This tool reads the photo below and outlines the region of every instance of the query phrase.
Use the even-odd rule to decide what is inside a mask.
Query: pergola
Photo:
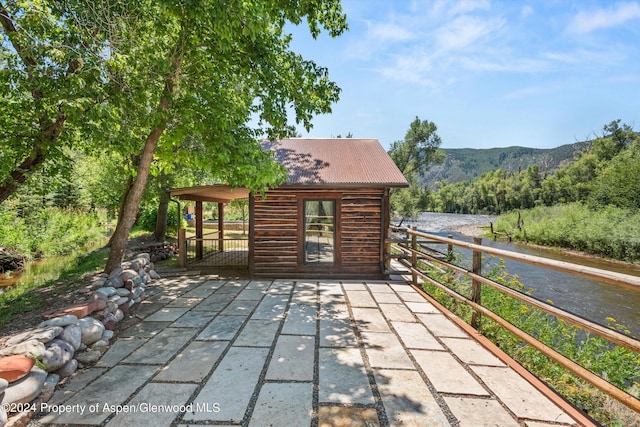
[[[245,188],[235,188],[229,185],[223,184],[210,185],[184,188],[179,188],[170,190],[171,197],[176,197],[181,200],[195,201],[196,229],[196,257],[202,260],[203,252],[202,246],[203,238],[203,202],[209,202],[218,203],[218,232],[219,246],[220,250],[224,250],[224,204],[231,202],[232,200],[249,198],[249,191]],[[182,248],[186,240],[186,230],[180,228],[179,233],[179,244]],[[186,251],[181,249],[180,254],[180,266],[184,267],[186,263]]]

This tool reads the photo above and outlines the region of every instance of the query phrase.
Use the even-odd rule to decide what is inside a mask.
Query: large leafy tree
[[[339,89],[329,78],[327,70],[293,52],[284,25],[306,23],[315,38],[324,28],[334,37],[346,30],[346,19],[339,0],[145,0],[117,1],[35,0],[19,2],[0,0],[0,22],[2,29],[0,84],[0,203],[48,160],[54,164],[66,161],[65,153],[81,149],[93,155],[103,150],[125,160],[130,175],[121,199],[118,225],[111,241],[111,253],[104,270],[109,271],[119,264],[153,165],[175,164],[208,170],[215,179],[259,191],[278,183],[284,174],[257,142],[261,136],[278,137],[291,129],[290,117],[309,130],[313,115],[330,112],[330,105],[338,99]],[[185,148],[184,139],[195,134],[203,144],[197,155]]]
[[[97,31],[95,25],[84,25],[77,18],[84,8],[92,6],[86,2],[68,1],[2,1],[0,3],[0,203],[11,195],[48,161],[48,171],[52,171],[67,161],[68,148],[83,144],[77,133],[78,124],[88,121],[85,113],[104,98],[103,51],[105,47],[105,32]]]
[[[334,37],[346,29],[346,21],[338,0],[303,0],[282,2],[277,0],[229,1],[202,1],[143,1],[145,13],[124,22],[128,34],[134,34],[135,43],[117,46],[109,55],[120,84],[111,101],[122,124],[120,140],[137,152],[134,176],[124,195],[120,218],[111,242],[111,251],[105,270],[110,271],[121,262],[129,231],[133,225],[154,157],[160,161],[167,160],[210,170],[222,180],[236,186],[245,186],[257,191],[278,183],[282,176],[280,169],[260,147],[256,138],[262,134],[276,138],[287,131],[289,109],[294,113],[296,122],[309,129],[313,115],[330,111],[331,104],[338,99],[339,89],[329,80],[327,70],[289,50],[290,37],[283,28],[288,21],[298,25],[305,18],[313,36],[317,36],[323,26]],[[197,134],[203,143],[203,150],[196,156],[182,148],[185,136]],[[253,128],[247,125],[252,119],[257,123]]]
[[[444,152],[438,149],[442,141],[437,133],[437,127],[434,123],[427,120],[421,120],[417,117],[411,123],[404,140],[394,142],[389,150],[389,154],[409,182],[409,188],[394,190],[391,196],[391,205],[393,210],[401,216],[402,220],[409,218],[415,219],[420,212],[425,210],[429,205],[430,195],[428,189],[420,185],[419,179],[422,174],[427,171],[431,164],[443,163],[444,157]]]

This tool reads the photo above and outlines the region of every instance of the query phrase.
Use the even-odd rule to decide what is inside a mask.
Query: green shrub
[[[634,210],[610,206],[594,210],[585,205],[577,203],[547,207],[538,207],[528,210],[514,211],[501,215],[496,222],[496,230],[508,232],[514,239],[542,245],[559,247],[576,250],[611,258],[633,262],[640,260],[640,213]],[[521,217],[521,226],[518,228],[518,217]]]
[[[31,259],[42,256],[62,255],[71,253],[84,246],[93,244],[104,239],[108,232],[104,217],[96,212],[86,212],[51,207],[33,211],[25,212],[20,216],[8,210],[0,208],[0,245],[14,249]]]
[[[140,228],[146,231],[153,232],[155,229],[158,210],[158,204],[153,204],[143,207],[141,214],[136,223]],[[169,206],[167,224],[167,233],[177,236],[178,230],[178,224],[183,222],[181,215],[180,218],[180,223],[178,219],[178,206],[174,203],[170,203]]]

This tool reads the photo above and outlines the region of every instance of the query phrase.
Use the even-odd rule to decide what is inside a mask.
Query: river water
[[[640,337],[640,292],[572,275],[511,260],[505,260],[506,269],[512,275],[517,274],[526,289],[533,289],[532,296],[543,301],[550,300],[557,307],[606,326],[609,323],[606,318],[614,318],[618,324],[625,326],[635,338]],[[491,239],[483,238],[483,245],[521,253],[545,257],[632,275],[640,276],[640,266],[631,264],[612,262],[596,258],[577,256],[566,251],[547,249],[517,243],[495,242]],[[455,214],[423,213],[417,221],[404,224],[410,226],[414,225],[421,231],[438,235],[452,235],[453,238],[471,242],[474,239],[457,231],[469,226],[489,226],[489,222],[495,221],[495,217],[484,215],[463,215]],[[486,256],[483,260],[483,271],[488,271],[500,261]],[[470,252],[458,248],[464,258],[470,259]]]

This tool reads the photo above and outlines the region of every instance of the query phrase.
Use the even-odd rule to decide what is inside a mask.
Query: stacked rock
[[[117,323],[123,319],[130,308],[142,300],[146,284],[161,277],[154,271],[149,254],[143,253],[124,263],[109,275],[99,274],[91,278],[92,295],[84,301],[62,309],[44,313],[45,320],[34,328],[10,337],[0,349],[0,427],[7,423],[9,412],[30,416],[38,412],[40,405],[51,398],[59,381],[75,372],[78,368],[96,363],[109,346]]]

